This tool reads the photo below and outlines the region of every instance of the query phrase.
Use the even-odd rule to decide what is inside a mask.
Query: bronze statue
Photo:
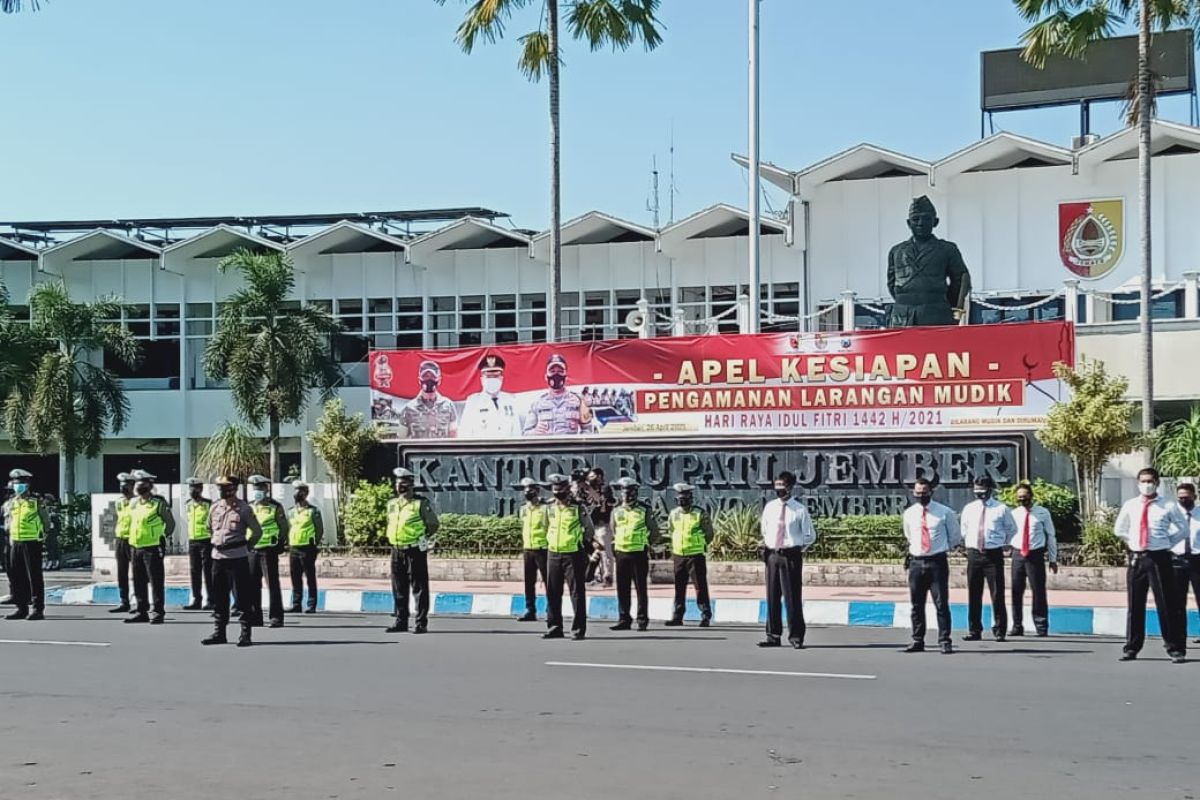
[[[895,301],[888,315],[888,327],[953,325],[961,315],[971,288],[970,277],[958,247],[952,242],[936,238],[932,232],[939,222],[935,207],[927,196],[921,196],[911,203],[907,223],[913,238],[892,247],[888,254],[887,288]]]

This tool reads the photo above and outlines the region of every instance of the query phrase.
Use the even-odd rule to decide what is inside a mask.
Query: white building
[[[339,392],[352,410],[368,411],[366,356],[371,347],[445,347],[544,340],[549,237],[507,227],[484,208],[435,212],[265,219],[135,220],[100,224],[21,223],[0,234],[0,276],[19,312],[32,283],[62,279],[78,300],[116,293],[125,303],[123,323],[146,342],[146,361],[126,382],[133,409],[130,425],[107,442],[103,458],[79,462],[79,489],[111,489],[114,473],[141,464],[173,483],[186,476],[195,455],[216,426],[236,417],[228,391],[204,374],[201,358],[221,300],[237,288],[239,277],[217,272],[218,260],[241,247],[287,251],[299,270],[295,301],[329,308],[345,327],[335,346],[347,376]],[[1138,278],[1136,136],[1127,130],[1075,151],[1001,132],[933,163],[865,144],[796,171],[765,165],[762,176],[791,195],[787,215],[761,220],[764,330],[877,326],[887,302],[886,259],[889,246],[909,237],[904,221],[912,198],[928,194],[940,210],[939,236],[957,241],[971,271],[976,294],[971,320],[1072,319],[1079,323],[1079,350],[1102,358],[1132,380],[1130,395],[1138,395],[1136,296]],[[563,226],[563,319],[566,338],[636,336],[623,322],[643,297],[654,312],[654,335],[738,330],[738,296],[746,291],[748,218],[744,211],[718,204],[657,231],[595,211]],[[1175,415],[1200,395],[1200,381],[1182,368],[1199,326],[1196,276],[1200,261],[1200,129],[1156,121],[1154,129],[1154,244],[1157,338],[1156,389],[1166,414]],[[1060,261],[1058,205],[1067,201],[1124,200],[1123,255],[1111,272],[1095,280],[1079,280]],[[314,407],[306,424],[285,428],[284,454],[310,478],[320,477],[320,465],[305,448],[302,432],[313,427]],[[0,467],[32,460],[0,449]],[[412,228],[438,218],[449,223],[420,234]],[[55,464],[52,458],[37,462],[43,474]]]

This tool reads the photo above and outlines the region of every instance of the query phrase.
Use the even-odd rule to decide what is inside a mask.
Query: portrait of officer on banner
[[[588,432],[594,430],[594,419],[590,404],[579,394],[567,389],[567,361],[561,354],[554,354],[548,359],[545,374],[548,390],[538,397],[530,407],[524,423],[523,429],[526,434],[539,435],[567,435]]]
[[[478,367],[481,390],[469,396],[465,402],[458,434],[460,438],[493,439],[503,439],[518,438],[521,433],[520,417],[517,411],[514,397],[503,389],[505,362],[501,356],[489,354],[482,358]]]
[[[399,421],[407,438],[418,439],[437,439],[452,438],[457,435],[458,424],[457,415],[453,402],[439,392],[442,376],[440,367],[435,361],[425,360],[418,366],[419,394],[405,404],[400,413]]]

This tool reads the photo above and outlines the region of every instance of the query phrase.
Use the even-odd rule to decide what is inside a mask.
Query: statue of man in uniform
[[[889,252],[887,278],[888,288],[894,302],[888,317],[888,328],[956,324],[956,318],[961,316],[971,288],[970,277],[958,247],[954,243],[934,237],[933,232],[939,222],[935,207],[928,197],[922,196],[912,201],[907,222],[912,238],[893,247]]]

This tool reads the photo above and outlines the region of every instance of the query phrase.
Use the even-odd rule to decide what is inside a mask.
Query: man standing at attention
[[[190,497],[185,504],[189,550],[189,562],[192,598],[192,602],[182,608],[185,610],[213,610],[212,561],[212,546],[208,523],[212,501],[203,496],[204,482],[198,478],[193,477],[187,479]],[[209,602],[204,605],[202,587],[207,590]]]
[[[1187,621],[1187,599],[1189,586],[1196,599],[1198,609],[1200,609],[1200,509],[1196,504],[1197,491],[1193,483],[1179,483],[1176,489],[1176,499],[1180,512],[1187,519],[1189,526],[1189,535],[1173,547],[1173,555],[1177,598],[1176,605],[1181,626],[1186,639]],[[1200,638],[1193,641],[1200,644]]]
[[[288,546],[289,525],[286,513],[281,504],[270,496],[271,481],[263,475],[253,475],[248,479],[252,489],[252,509],[262,529],[262,535],[254,546],[251,561],[252,580],[258,591],[252,593],[251,599],[253,624],[261,626],[263,622],[261,588],[264,577],[267,584],[269,601],[268,606],[269,627],[278,628],[284,625],[284,611],[279,573],[279,556]],[[238,594],[239,605],[243,598]]]
[[[165,579],[163,559],[166,542],[174,533],[175,521],[166,500],[153,492],[155,476],[143,470],[135,470],[132,475],[136,482],[135,489],[136,496],[129,504],[134,593],[137,603],[135,614],[125,619],[125,623],[139,623],[162,624],[165,620]]]
[[[764,550],[767,611],[766,638],[758,643],[758,647],[780,647],[782,634],[782,605],[786,605],[789,642],[794,649],[803,649],[806,632],[802,601],[803,567],[803,552],[816,541],[816,533],[809,513],[804,504],[792,497],[796,482],[794,474],[784,470],[773,481],[776,498],[765,504],[760,519],[760,531]]]
[[[131,550],[129,543],[130,520],[128,511],[130,502],[134,496],[134,482],[130,473],[122,472],[117,475],[121,496],[116,502],[114,508],[115,513],[114,548],[119,596],[120,600],[119,605],[109,610],[109,613],[127,613],[131,610],[130,597],[130,584]]]
[[[649,541],[658,536],[658,526],[651,509],[638,498],[638,484],[632,477],[619,478],[615,485],[622,495],[622,503],[612,511],[612,537],[616,561],[616,578],[619,620],[610,630],[630,630],[633,620],[631,613],[631,582],[637,593],[637,631],[647,631],[649,620],[648,595],[649,573]]]
[[[1049,510],[1034,503],[1032,486],[1022,484],[1016,488],[1017,507],[1012,511],[1016,531],[1010,541],[1012,549],[1012,608],[1013,623],[1010,636],[1024,636],[1023,619],[1023,601],[1026,583],[1030,585],[1032,596],[1032,616],[1037,637],[1048,636],[1048,607],[1046,581],[1047,564],[1051,572],[1057,573],[1057,543],[1054,525]]]
[[[700,627],[709,627],[712,616],[706,569],[706,549],[713,539],[714,533],[710,516],[705,510],[694,506],[694,487],[683,482],[674,484],[676,495],[677,507],[671,510],[668,521],[671,538],[674,578],[674,598],[672,618],[664,624],[670,626],[682,626],[686,610],[686,597],[689,575],[696,591],[696,602],[701,614]]]
[[[18,468],[10,472],[10,487],[14,495],[3,504],[0,514],[3,519],[3,526],[9,537],[9,574],[11,594],[16,610],[4,618],[10,620],[30,619],[34,621],[44,619],[44,587],[42,566],[42,542],[50,523],[46,510],[30,493],[31,472]]]
[[[238,598],[249,598],[260,590],[252,582],[249,564],[249,549],[255,546],[262,534],[262,529],[255,514],[248,504],[237,497],[238,477],[222,476],[215,480],[221,498],[211,507],[208,522],[213,549],[213,571],[214,629],[211,635],[202,640],[203,645],[226,644],[226,629],[230,616],[230,593],[232,589]],[[251,633],[254,616],[247,607],[240,617],[241,632],[237,645],[246,648],[252,644]]]
[[[1186,630],[1179,630],[1177,624],[1179,615],[1175,607],[1178,597],[1175,587],[1171,548],[1188,537],[1189,525],[1176,504],[1158,494],[1160,476],[1155,468],[1144,468],[1137,474],[1139,497],[1126,501],[1119,512],[1114,529],[1115,535],[1125,541],[1129,551],[1130,562],[1127,571],[1127,634],[1121,661],[1135,661],[1144,644],[1147,593],[1152,591],[1165,648],[1173,663],[1180,664],[1186,662]]]
[[[982,635],[982,598],[985,581],[989,590],[993,612],[992,631],[996,641],[1002,642],[1006,639],[1007,619],[1004,580],[1004,566],[1003,549],[1017,532],[1015,524],[1009,508],[994,498],[995,484],[989,476],[980,476],[972,483],[976,500],[964,507],[961,517],[961,536],[967,551],[968,633],[963,637],[964,641],[979,641]]]
[[[436,514],[426,498],[415,495],[415,476],[410,470],[399,467],[393,470],[396,497],[388,502],[386,536],[392,547],[391,574],[395,621],[386,631],[392,633],[408,631],[409,603],[410,590],[417,607],[414,635],[427,633],[430,600],[427,553],[440,524]]]
[[[564,584],[570,588],[573,610],[572,640],[583,640],[586,635],[586,593],[584,577],[586,566],[585,549],[590,549],[594,533],[590,516],[571,495],[568,476],[556,473],[548,477],[554,499],[549,508],[547,582],[547,632],[543,635],[543,639],[559,639],[564,637],[562,607]]]
[[[951,508],[932,500],[932,483],[922,477],[914,483],[913,492],[915,503],[907,508],[902,517],[904,535],[909,544],[908,565],[912,628],[912,642],[903,652],[910,653],[922,652],[925,648],[926,618],[926,599],[931,594],[935,608],[938,627],[938,638],[942,654],[952,654],[951,629],[951,615],[949,601],[949,576],[947,552],[961,543],[961,531],[958,519]]]
[[[309,502],[309,485],[298,479],[292,483],[294,506],[289,519],[289,570],[291,586],[291,602],[288,612],[300,614],[303,595],[303,582],[307,582],[308,594],[304,613],[316,613],[319,598],[316,574],[318,547],[323,537],[323,523],[320,510]]]
[[[539,572],[545,586],[547,578],[547,535],[549,522],[548,509],[540,496],[540,485],[532,478],[526,477],[521,480],[520,484],[525,502],[520,506],[519,517],[521,524],[524,567],[525,614],[517,619],[521,622],[537,621],[536,602],[536,582]]]

